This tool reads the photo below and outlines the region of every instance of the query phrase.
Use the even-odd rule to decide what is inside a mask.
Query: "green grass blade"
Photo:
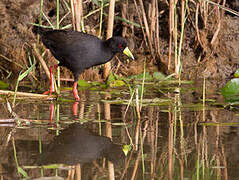
[[[19,75],[21,76],[18,77],[18,81],[20,81],[24,79],[29,73],[29,72],[33,71],[32,70],[35,66],[35,64],[34,64],[23,73]]]
[[[30,178],[25,170],[23,169],[19,166],[17,168],[18,172],[26,178],[26,179],[30,179]]]

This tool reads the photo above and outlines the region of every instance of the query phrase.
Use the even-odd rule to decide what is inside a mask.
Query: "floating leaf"
[[[125,82],[121,80],[116,80],[112,82],[111,82],[109,86],[112,87],[118,87],[126,85],[125,84]]]
[[[87,87],[91,86],[87,81],[83,80],[78,80],[78,86],[81,87]]]
[[[118,87],[126,85],[125,84],[125,82],[120,78],[116,75],[112,73],[111,72],[107,80],[107,85],[111,87]]]
[[[100,86],[102,84],[100,82],[94,81],[90,84],[93,86]]]
[[[235,78],[231,80],[225,85],[225,86],[222,90],[222,95],[223,95],[225,100],[228,102],[232,102],[239,101],[239,78]]]

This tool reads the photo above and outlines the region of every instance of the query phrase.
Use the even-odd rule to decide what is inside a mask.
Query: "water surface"
[[[14,111],[17,115],[16,120],[10,117],[5,100],[0,105],[0,125],[1,141],[0,145],[1,155],[1,178],[6,179],[16,179],[23,176],[33,179],[44,177],[58,177],[58,179],[73,179],[77,177],[84,179],[106,179],[114,177],[116,179],[239,179],[239,154],[238,130],[239,124],[238,110],[223,108],[220,94],[217,89],[208,89],[207,98],[211,99],[203,105],[200,87],[185,86],[175,92],[175,89],[166,94],[154,89],[145,92],[140,113],[137,113],[137,96],[133,95],[132,102],[130,93],[123,89],[109,95],[104,92],[92,90],[85,91],[80,102],[76,104],[70,97],[72,96],[70,92],[63,94],[63,99],[56,101],[17,101]],[[126,157],[122,150],[124,144],[129,151]],[[43,166],[51,163],[58,164],[54,166]]]

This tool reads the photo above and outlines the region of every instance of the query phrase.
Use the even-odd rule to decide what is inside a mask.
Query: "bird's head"
[[[114,54],[115,53],[123,53],[132,59],[134,59],[134,57],[130,50],[129,49],[127,45],[127,41],[123,38],[118,36],[114,36],[116,37],[113,37],[109,39],[106,41],[108,45]]]

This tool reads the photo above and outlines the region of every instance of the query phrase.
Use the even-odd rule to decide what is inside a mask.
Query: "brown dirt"
[[[195,31],[193,27],[194,18],[190,19],[191,23],[187,23],[185,33],[182,58],[183,64],[183,77],[187,79],[195,79],[205,77],[224,79],[239,67],[239,17],[233,16],[227,14],[222,16],[222,25],[216,43],[211,46],[210,41],[216,29],[216,20],[211,19],[211,26],[206,28],[202,26],[200,33],[202,43],[200,46],[195,39]],[[28,60],[26,59],[27,53],[32,52],[30,45],[37,42],[36,36],[32,31],[32,23],[37,21],[40,10],[39,1],[31,0],[0,0],[0,7],[0,79],[5,79],[9,72],[14,72],[12,78],[16,77],[22,68],[15,64],[18,63],[22,65],[28,64]],[[118,73],[125,75],[137,74],[143,72],[143,63],[146,58],[147,62],[147,70],[151,72],[156,71],[162,71],[166,73],[171,73],[166,71],[168,60],[168,21],[167,10],[159,16],[160,30],[160,56],[153,59],[148,50],[143,39],[143,36],[140,28],[136,28],[131,26],[127,27],[127,37],[129,42],[129,46],[132,48],[137,60],[128,64],[122,63],[119,70],[116,68]],[[44,12],[49,18],[51,22],[55,22],[56,17],[55,12],[55,1],[49,0],[44,0]],[[97,30],[98,16],[92,16],[85,21],[86,29],[90,34],[96,34]],[[133,2],[130,1],[128,17],[138,23],[139,23]],[[83,77],[91,80],[95,79],[100,80],[99,69],[95,69],[88,75]],[[115,34],[122,34],[122,22],[115,20]],[[91,11],[94,6],[87,1],[84,5],[84,15]],[[72,78],[72,75],[67,70],[63,70],[62,76],[68,78]],[[116,12],[120,17],[121,9],[121,4],[117,3]],[[232,1],[227,6],[238,8],[237,2]],[[62,4],[61,9],[61,17],[68,11]],[[72,21],[70,15],[64,20],[64,24],[68,24]],[[41,76],[46,76],[41,72],[37,65],[37,70]],[[160,7],[169,8],[165,4]],[[52,61],[50,57],[45,61]],[[113,67],[117,67],[118,61],[115,61],[116,65]],[[145,2],[146,10],[148,4]],[[52,56],[48,54],[45,58]]]

